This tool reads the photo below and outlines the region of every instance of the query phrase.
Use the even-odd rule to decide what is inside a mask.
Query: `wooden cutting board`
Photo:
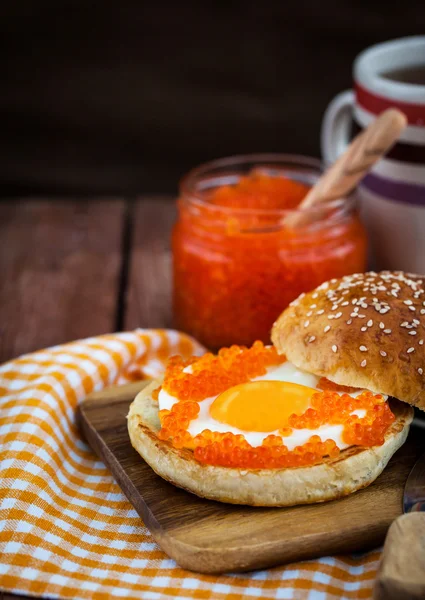
[[[381,476],[369,487],[337,501],[289,508],[257,508],[228,505],[199,498],[168,483],[155,474],[132,447],[128,436],[126,417],[131,401],[147,383],[139,382],[94,393],[80,406],[80,420],[83,431],[91,447],[106,464],[161,548],[183,568],[199,572],[214,573],[249,570],[332,554],[358,551],[378,546],[383,542],[389,525],[402,511],[403,488],[409,472],[417,458],[425,449],[424,431],[412,430],[406,443],[394,456]]]

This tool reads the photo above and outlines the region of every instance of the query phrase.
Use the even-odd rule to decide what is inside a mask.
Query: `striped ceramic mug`
[[[370,174],[366,176],[359,187],[362,214],[370,235],[374,267],[378,268],[401,269],[425,274],[425,35],[399,39],[374,46],[361,53],[354,62],[354,90],[342,92],[331,103],[325,113],[322,125],[322,153],[326,162],[333,162],[344,149],[353,134],[367,126],[374,117],[387,108],[396,107],[404,112],[409,122],[399,141],[383,160],[377,163]]]

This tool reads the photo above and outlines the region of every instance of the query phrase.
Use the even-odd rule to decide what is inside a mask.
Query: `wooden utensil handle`
[[[301,208],[305,208],[317,203],[341,198],[348,194],[366,174],[374,163],[378,161],[390,148],[398,138],[400,133],[407,123],[405,115],[396,109],[388,109],[381,114],[371,125],[355,138],[348,148],[306,196],[301,204]]]
[[[388,532],[380,565],[374,589],[374,600],[423,600],[425,596],[425,512],[415,512],[403,515],[394,521],[390,527]]]
[[[299,211],[286,217],[284,222],[286,226],[293,227],[303,225],[311,221],[312,217],[302,211],[317,205],[347,196],[372,167],[391,147],[396,141],[407,123],[405,115],[397,109],[389,109],[384,112],[353,140],[346,150],[340,157],[324,174],[309,191],[299,206]]]

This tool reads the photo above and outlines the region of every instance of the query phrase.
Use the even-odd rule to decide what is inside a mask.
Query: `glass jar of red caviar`
[[[288,155],[251,155],[218,160],[206,164],[190,172],[182,181],[178,203],[179,215],[172,238],[174,287],[173,296],[175,323],[177,327],[191,334],[211,349],[234,344],[249,345],[256,340],[269,342],[271,326],[277,317],[294,298],[329,279],[366,270],[366,234],[356,212],[354,197],[340,199],[303,211],[303,222],[297,226],[288,226],[288,220],[301,212],[297,205],[321,174],[321,164],[317,159]]]

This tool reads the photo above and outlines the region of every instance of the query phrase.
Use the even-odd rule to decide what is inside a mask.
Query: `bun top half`
[[[279,353],[283,354],[299,368],[331,380],[338,384],[368,389],[375,393],[386,394],[425,410],[425,299],[424,280],[421,276],[402,272],[383,271],[379,273],[371,272],[352,275],[326,282],[308,294],[303,294],[288,307],[277,320],[272,329],[272,341]]]

